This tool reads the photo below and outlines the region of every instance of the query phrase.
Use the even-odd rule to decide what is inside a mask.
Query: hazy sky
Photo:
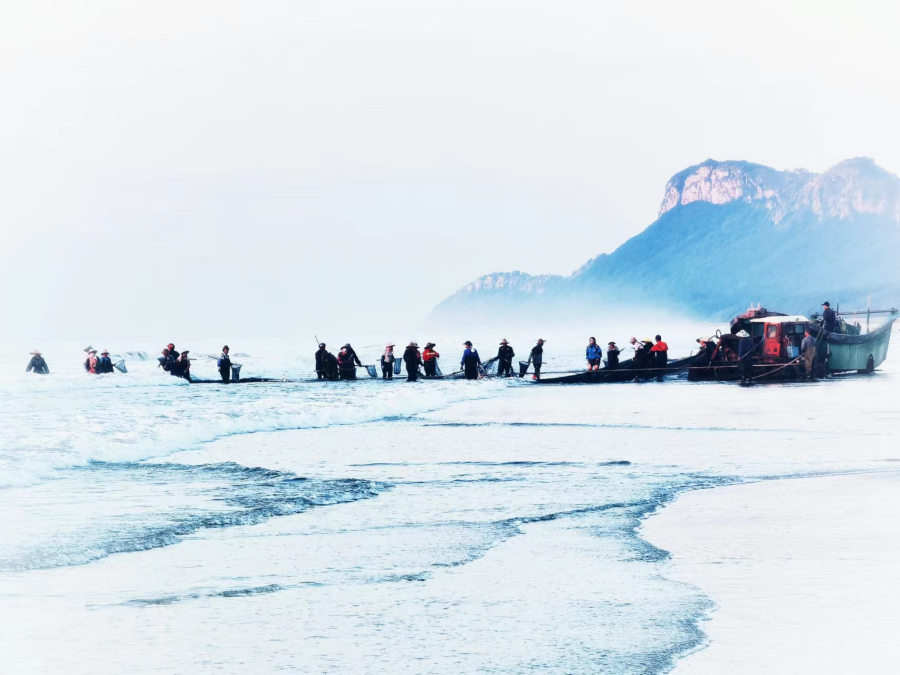
[[[403,330],[421,320],[432,306],[477,275],[500,270],[567,273],[597,253],[608,252],[654,220],[666,180],[677,171],[707,158],[751,160],[780,168],[824,169],[844,158],[866,154],[892,172],[900,172],[900,41],[897,3],[853,2],[537,2],[339,2],[108,1],[6,3],[0,34],[0,216],[2,227],[0,317],[5,335],[102,340],[123,337],[175,339],[177,335],[274,336],[318,332]]]

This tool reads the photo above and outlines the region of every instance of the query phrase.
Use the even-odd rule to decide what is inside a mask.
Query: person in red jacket
[[[660,335],[656,335],[655,340],[656,342],[651,349],[651,353],[654,357],[654,366],[657,370],[657,381],[663,381],[663,375],[667,366],[667,358],[668,346],[662,339]]]
[[[436,343],[428,342],[422,354],[422,358],[424,363],[425,378],[433,378],[437,377],[437,360],[440,356],[439,353],[434,350]]]

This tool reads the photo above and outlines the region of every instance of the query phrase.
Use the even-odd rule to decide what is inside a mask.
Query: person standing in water
[[[607,356],[607,369],[614,369],[618,368],[620,351],[613,340],[608,343]]]
[[[667,359],[668,348],[667,344],[663,341],[660,335],[656,335],[655,340],[656,342],[651,349],[651,353],[654,357],[654,362],[653,364],[656,369],[657,377],[657,381],[663,381],[663,376],[667,366],[668,358]]]
[[[418,345],[414,342],[410,342],[404,353],[403,358],[407,371],[407,382],[413,382],[417,381],[419,372],[417,368],[422,364],[421,355],[418,349]]]
[[[749,334],[746,330],[741,330],[735,335],[739,338],[738,347],[738,366],[742,384],[752,384],[752,354],[754,350],[754,346],[753,341]]]
[[[804,357],[805,373],[807,379],[811,380],[816,379],[817,373],[817,344],[816,340],[811,334],[808,328],[805,331],[805,336],[801,342],[800,353]]]
[[[349,345],[344,345],[337,356],[337,360],[339,369],[339,378],[345,380],[356,379],[356,369],[354,363],[354,358],[355,354]]]
[[[396,360],[393,350],[395,345],[392,343],[388,343],[381,357],[382,379],[392,380],[393,376],[394,364]]]
[[[497,356],[498,366],[497,377],[509,377],[512,373],[512,365],[515,354],[513,348],[509,345],[507,339],[501,340]]]
[[[97,352],[93,349],[88,350],[88,355],[84,363],[84,367],[86,372],[93,374],[98,374],[99,359],[97,357]]]
[[[97,372],[100,374],[114,373],[114,366],[107,350],[103,350],[98,361]]]
[[[546,340],[538,339],[536,346],[532,348],[529,359],[529,362],[534,365],[534,369],[533,380],[540,380],[540,371],[542,366],[543,356],[543,346]]]
[[[230,349],[228,345],[222,347],[222,352],[217,363],[219,372],[223,383],[230,383],[231,379],[231,362],[229,353]]]
[[[319,380],[325,379],[329,379],[329,363],[330,361],[328,357],[333,356],[327,351],[325,343],[319,343],[317,352],[315,354],[315,369]]]
[[[461,368],[465,373],[465,378],[469,380],[474,380],[479,378],[479,368],[481,365],[480,357],[477,351],[473,346],[471,341],[466,341],[464,344],[465,348],[461,361]]]
[[[31,372],[38,374],[49,374],[49,368],[41,353],[36,348],[31,354],[32,357],[29,362],[26,368],[26,373]]]
[[[437,360],[440,356],[438,352],[436,352],[434,348],[437,344],[430,342],[428,342],[422,354],[424,365],[425,378],[437,378]]]
[[[602,348],[600,348],[596,341],[595,337],[589,337],[589,343],[586,349],[586,358],[588,367],[587,371],[599,370],[603,354]]]
[[[362,364],[355,351],[349,343],[344,345],[343,349],[346,349],[350,357],[352,363],[356,366],[362,367]]]

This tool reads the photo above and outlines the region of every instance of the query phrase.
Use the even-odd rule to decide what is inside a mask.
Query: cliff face
[[[571,276],[530,276],[521,272],[491,274],[474,281],[440,304],[433,314],[446,317],[461,309],[471,314],[485,308],[492,317],[527,305],[536,309],[609,306],[616,302],[632,307],[639,304],[662,304],[707,317],[726,318],[756,301],[787,311],[809,312],[826,297],[843,304],[862,303],[870,292],[883,304],[900,304],[900,180],[867,158],[844,160],[820,175],[805,170],[781,171],[750,162],[709,160],[679,172],[667,182],[657,221],[612,253],[591,259]]]
[[[784,204],[786,197],[798,186],[813,178],[815,174],[802,170],[787,172],[778,171],[765,166],[741,161],[730,161],[720,162],[710,159],[699,165],[690,167],[673,176],[666,185],[664,197],[659,210],[659,217],[678,206],[700,201],[720,205],[735,201],[743,201],[747,203],[758,203],[769,209],[775,209]]]
[[[701,164],[687,168],[671,178],[667,184],[659,212],[659,217],[677,207],[700,201],[721,205],[737,201],[759,205],[771,211],[776,224],[793,213],[808,211],[821,218],[847,218],[857,214],[884,215],[900,222],[900,179],[877,166],[870,158],[856,158],[843,161],[819,175],[802,169],[791,171],[779,171],[762,165],[741,161],[723,161],[707,160]]]
[[[870,158],[856,158],[841,162],[820,175],[816,176],[800,189],[793,204],[793,210],[808,209],[821,219],[831,218],[846,219],[858,214],[882,216],[900,224],[900,180],[877,165]]]

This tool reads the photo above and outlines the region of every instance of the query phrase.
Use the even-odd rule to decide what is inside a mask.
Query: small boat
[[[653,367],[638,369],[633,367],[633,358],[621,362],[616,368],[605,367],[599,370],[581,372],[554,377],[545,377],[533,381],[537,384],[591,384],[625,382],[632,382],[636,377],[647,378],[655,378],[658,374],[659,370]],[[665,377],[687,371],[694,362],[697,356],[691,356],[668,362],[664,371]]]

